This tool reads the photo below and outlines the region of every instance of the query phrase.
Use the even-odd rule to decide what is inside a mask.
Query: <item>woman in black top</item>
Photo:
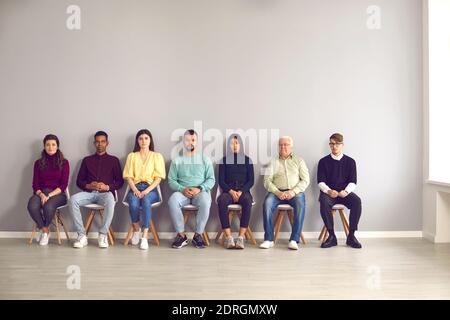
[[[253,199],[250,190],[254,183],[254,171],[252,161],[244,152],[244,145],[241,138],[238,134],[232,134],[228,140],[226,148],[226,155],[219,165],[219,187],[222,192],[218,199],[219,215],[225,237],[224,244],[225,248],[229,249],[233,248],[244,249],[244,236],[248,227]],[[232,204],[239,204],[242,208],[242,212],[240,222],[240,229],[238,239],[234,240],[231,234],[230,225],[228,217],[228,206]]]

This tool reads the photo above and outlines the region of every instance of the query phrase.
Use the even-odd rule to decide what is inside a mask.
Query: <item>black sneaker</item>
[[[172,248],[180,249],[188,244],[188,239],[186,235],[183,236],[179,234],[178,233],[173,243],[172,244]]]
[[[201,248],[200,249],[207,247],[206,246],[201,235],[197,233],[196,232],[192,240],[193,245],[197,248]]]

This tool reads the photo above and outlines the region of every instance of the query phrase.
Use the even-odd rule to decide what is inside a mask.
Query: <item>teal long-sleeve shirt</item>
[[[215,184],[215,179],[213,166],[211,161],[208,157],[200,155],[195,155],[193,156],[181,156],[174,159],[171,163],[168,176],[169,187],[174,191],[182,192],[187,187],[194,187],[199,186],[204,191],[209,192]]]

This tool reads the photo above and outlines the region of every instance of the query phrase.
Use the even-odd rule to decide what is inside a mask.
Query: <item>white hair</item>
[[[293,137],[287,136],[282,136],[279,138],[279,142],[282,140],[289,140],[291,145],[292,147],[294,143],[294,142],[292,138]]]

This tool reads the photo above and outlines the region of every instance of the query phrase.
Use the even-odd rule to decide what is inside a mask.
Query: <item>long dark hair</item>
[[[244,150],[244,144],[242,139],[240,135],[236,133],[234,133],[229,136],[227,141],[226,148],[225,163],[228,164],[245,164],[246,162],[246,158]],[[240,146],[239,152],[236,155],[231,149],[230,144],[233,139],[237,140]]]
[[[144,134],[148,135],[150,138],[150,142],[149,149],[150,151],[154,151],[154,141],[151,132],[147,129],[142,129],[138,131],[135,138],[135,143],[133,151],[134,152],[140,151],[140,147],[138,141],[139,136],[143,135]]]
[[[47,141],[51,140],[55,140],[58,148],[55,159],[53,165],[58,167],[60,170],[65,160],[63,153],[60,151],[59,147],[60,143],[58,137],[53,134],[49,134],[44,137],[43,142],[44,148],[41,153],[41,157],[39,160],[39,166],[40,170],[44,170],[44,169],[48,168],[48,160],[47,158],[48,156],[45,150],[45,145]]]

